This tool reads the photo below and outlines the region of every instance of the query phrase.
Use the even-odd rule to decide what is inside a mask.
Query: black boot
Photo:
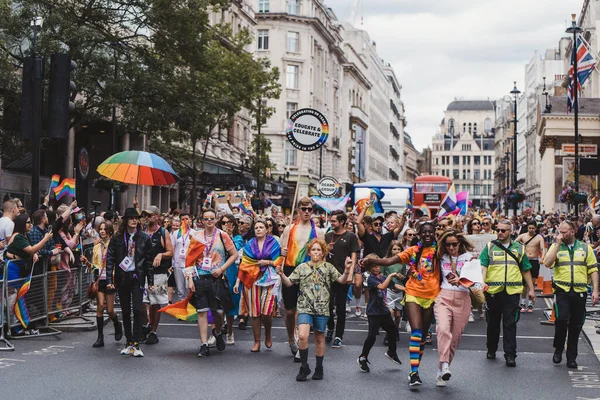
[[[97,326],[98,336],[96,341],[93,345],[93,348],[97,348],[104,347],[103,334],[103,317],[96,317],[97,321]]]
[[[118,319],[118,317],[116,314],[115,316],[112,320],[114,325],[115,335],[115,341],[119,341],[122,339],[123,333],[122,326]]]

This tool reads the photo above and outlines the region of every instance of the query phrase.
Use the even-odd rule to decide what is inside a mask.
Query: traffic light
[[[31,139],[32,135],[33,121],[34,95],[34,59],[33,55],[28,57],[24,58],[23,66],[22,87],[22,106],[21,113],[20,130],[22,139]]]
[[[71,99],[72,94],[76,92],[76,85],[71,79],[71,72],[76,69],[77,65],[68,54],[55,53],[51,55],[51,60],[49,90],[47,137],[63,139],[68,138],[69,120],[69,113],[75,110],[75,106]]]

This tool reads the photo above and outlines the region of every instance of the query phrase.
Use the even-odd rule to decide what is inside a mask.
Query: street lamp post
[[[574,114],[574,157],[575,161],[574,170],[574,178],[575,190],[579,192],[579,145],[578,122],[578,82],[577,49],[577,34],[583,31],[576,23],[576,14],[572,14],[572,26],[567,29],[566,33],[573,33],[572,51],[573,73],[573,81],[572,90]]]
[[[503,160],[505,164],[505,171],[506,183],[505,196],[509,189],[510,185],[510,160],[509,156],[510,154],[507,149],[505,153],[505,158],[504,156]],[[508,216],[509,211],[508,202],[506,202],[506,215]]]
[[[33,213],[39,207],[39,196],[40,192],[39,187],[41,156],[41,142],[43,109],[43,59],[37,55],[37,33],[41,30],[43,19],[37,16],[32,19],[31,24],[33,28],[33,115],[31,136],[32,142],[32,172],[31,195],[31,209]]]
[[[514,124],[513,147],[513,187],[516,191],[517,185],[517,120],[517,104],[518,96],[521,92],[517,89],[515,80],[513,89],[510,93],[514,95]],[[513,202],[513,210],[514,216],[517,216],[517,209],[518,205],[516,199]]]
[[[357,173],[358,181],[360,184],[361,180],[361,167],[362,149],[362,144],[363,144],[362,140],[358,140],[357,143],[359,149],[358,158],[358,166]]]

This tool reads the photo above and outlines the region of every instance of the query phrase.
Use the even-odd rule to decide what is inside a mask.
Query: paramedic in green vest
[[[553,285],[555,296],[555,333],[553,345],[555,349],[553,361],[556,365],[561,362],[568,331],[568,338],[566,354],[568,368],[578,368],[576,363],[578,339],[585,320],[588,278],[592,283],[592,306],[598,302],[598,265],[593,249],[587,244],[575,239],[575,227],[570,221],[563,221],[559,227],[559,234],[545,257],[544,263],[546,267],[554,269]]]
[[[532,267],[526,255],[524,246],[520,243],[511,240],[512,224],[507,220],[503,220],[498,223],[497,230],[497,239],[489,242],[482,252],[480,256],[484,281],[486,285],[486,295],[487,309],[486,315],[487,323],[487,359],[495,360],[500,336],[500,326],[502,321],[504,355],[507,367],[516,367],[516,344],[517,324],[520,314],[519,302],[524,280],[529,288],[529,299],[535,302],[535,293],[530,271]]]

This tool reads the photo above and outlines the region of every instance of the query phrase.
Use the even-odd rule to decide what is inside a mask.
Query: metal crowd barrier
[[[20,339],[43,336],[51,336],[63,333],[49,325],[47,302],[47,260],[42,259],[33,266],[34,270],[30,282],[30,287],[24,297],[29,320],[27,327],[23,327],[15,315],[15,306],[19,289],[23,286],[28,276],[15,279],[8,279],[8,273],[10,264],[15,262],[8,261],[4,269],[5,295],[6,302],[4,327],[6,327],[6,335],[12,339]],[[18,334],[21,333],[31,333],[31,329],[35,329],[36,335]],[[19,275],[23,275],[22,270]]]
[[[7,288],[5,284],[6,281],[7,271],[6,265],[0,261],[0,269],[3,271],[0,275],[0,341],[3,345],[3,347],[0,347],[0,351],[14,351],[14,346],[6,337],[5,327],[6,327],[5,321],[7,313]]]
[[[90,305],[90,301],[86,296],[86,292],[89,285],[93,279],[93,275],[86,267],[73,268],[69,271],[57,269],[56,267],[51,267],[47,274],[48,289],[47,292],[47,306],[48,314],[51,326],[58,327],[62,325],[76,326],[77,325],[91,325],[95,322],[83,316],[84,313]],[[80,322],[65,322],[74,318],[79,318]]]

